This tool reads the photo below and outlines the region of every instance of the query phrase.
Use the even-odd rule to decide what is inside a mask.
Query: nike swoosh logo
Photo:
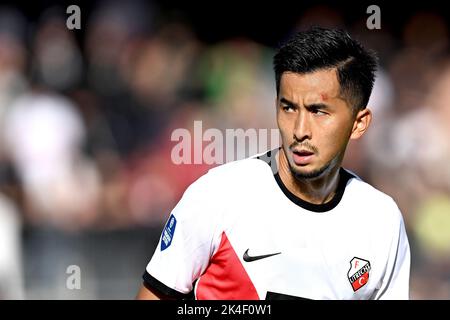
[[[248,253],[249,249],[247,249],[244,254],[243,256],[243,260],[247,262],[250,262],[266,258],[280,254],[282,253],[280,252],[270,254],[254,256],[250,256]]]

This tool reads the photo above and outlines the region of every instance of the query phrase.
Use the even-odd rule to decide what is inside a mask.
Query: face
[[[277,122],[281,134],[283,150],[292,173],[298,178],[318,178],[335,168],[340,167],[348,141],[352,138],[355,139],[360,137],[368,127],[371,117],[370,111],[366,108],[355,115],[345,98],[340,95],[340,87],[335,69],[328,69],[306,74],[288,72],[282,73],[277,101]]]

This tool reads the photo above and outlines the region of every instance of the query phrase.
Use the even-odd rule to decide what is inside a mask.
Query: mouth
[[[308,150],[302,149],[298,149],[300,150],[293,150],[293,159],[296,165],[304,166],[310,163],[314,155],[314,152]]]

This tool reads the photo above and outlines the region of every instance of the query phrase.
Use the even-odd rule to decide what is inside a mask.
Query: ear
[[[369,126],[371,122],[372,118],[372,113],[369,108],[365,108],[365,109],[359,111],[356,115],[353,125],[352,132],[350,138],[351,139],[358,139],[365,133]]]

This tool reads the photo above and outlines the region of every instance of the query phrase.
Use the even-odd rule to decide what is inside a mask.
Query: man
[[[191,185],[170,215],[157,248],[144,273],[144,284],[138,294],[138,299],[185,298],[208,299],[409,299],[410,250],[401,213],[392,198],[377,190],[341,166],[348,140],[360,138],[368,128],[372,117],[367,105],[374,81],[376,62],[375,56],[341,30],[315,28],[297,34],[278,51],[274,58],[277,94],[276,103],[278,124],[282,140],[282,148],[247,159],[233,162],[214,168]]]

